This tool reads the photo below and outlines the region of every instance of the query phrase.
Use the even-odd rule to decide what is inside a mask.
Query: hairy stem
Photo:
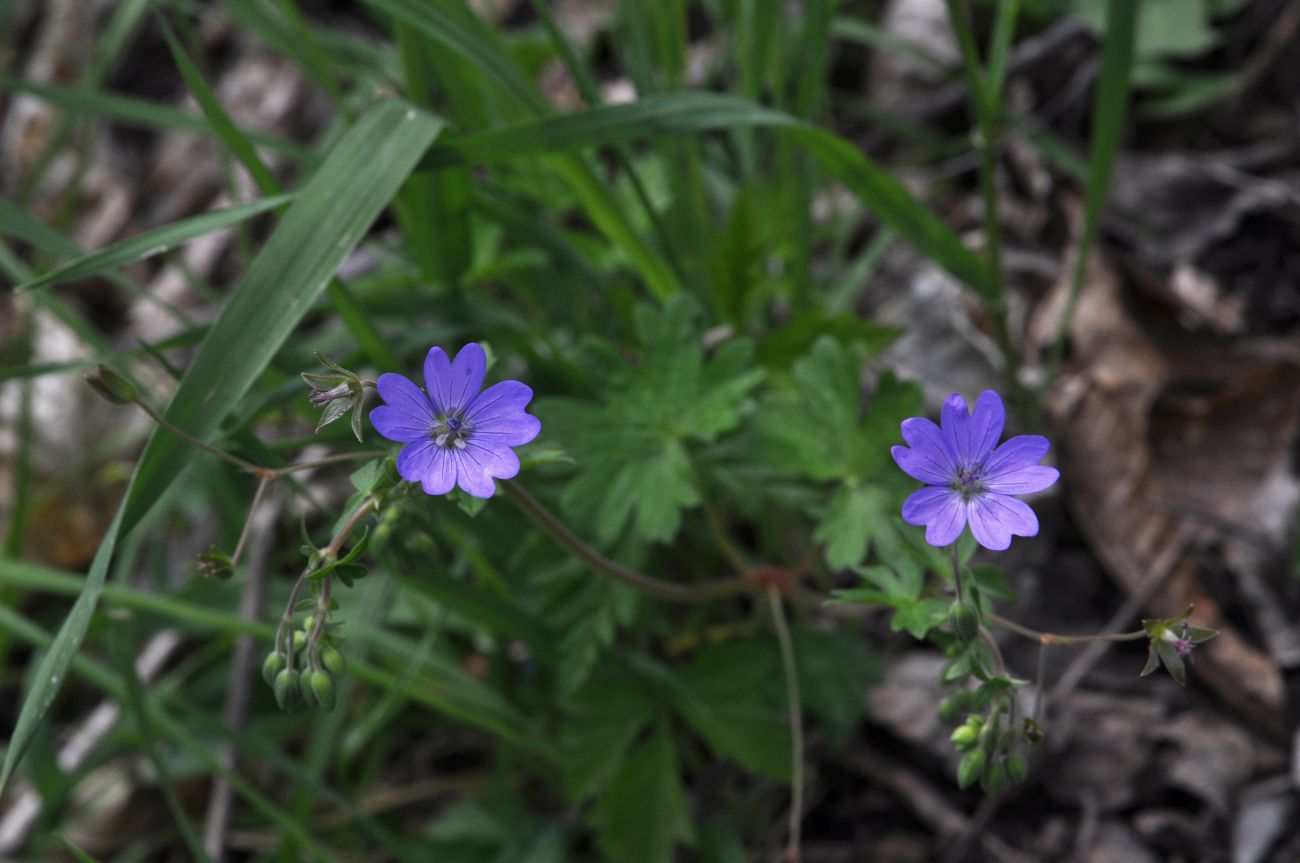
[[[804,784],[804,746],[800,686],[791,637],[780,592],[775,585],[768,585],[767,593],[774,626],[780,647],[787,699],[789,704],[792,751],[791,803],[789,817],[788,839],[785,857],[789,863],[798,863],[800,855]]]
[[[960,602],[964,601],[964,596],[963,583],[961,573],[961,567],[958,555],[957,544],[954,542],[948,546],[949,550],[955,585],[957,600]]]
[[[1063,635],[1035,630],[996,614],[988,614],[990,621],[1018,635],[1045,645],[1058,644],[1079,644],[1099,642],[1120,642],[1141,640],[1148,637],[1144,629],[1129,632],[1076,635]]]
[[[750,578],[736,577],[688,585],[665,581],[636,571],[606,557],[579,537],[514,480],[499,481],[512,501],[528,516],[574,556],[592,568],[649,595],[668,600],[686,603],[701,603],[728,596],[753,592],[757,586]]]

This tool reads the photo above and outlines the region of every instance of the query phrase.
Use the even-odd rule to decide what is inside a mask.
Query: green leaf
[[[441,128],[441,122],[392,99],[378,104],[359,120],[307,182],[215,322],[164,414],[169,421],[200,438],[209,438],[267,364],[323,288],[324,283],[358,242]],[[31,689],[25,695],[0,774],[0,788],[4,786],[53,700],[91,621],[118,537],[131,531],[159,499],[185,464],[189,450],[170,433],[155,431],[138,463],[121,508],[100,545],[83,590],[39,666]]]
[[[832,568],[843,569],[855,566],[865,557],[870,541],[890,549],[898,546],[898,540],[894,525],[891,496],[880,487],[843,485],[835,494],[815,532],[814,540],[826,544],[825,554],[827,562]],[[897,555],[885,554],[886,559],[895,560]]]
[[[639,537],[651,541],[669,541],[680,527],[681,511],[699,503],[687,443],[710,443],[737,426],[749,405],[748,394],[764,375],[752,366],[752,342],[734,339],[717,348],[712,359],[705,358],[697,303],[683,294],[658,309],[640,307],[635,318],[642,353],[638,364],[628,364],[610,346],[600,345],[603,379],[601,401],[554,399],[541,401],[536,408],[550,434],[562,443],[579,465],[578,474],[563,493],[562,504],[576,519],[594,527],[598,541],[609,546],[631,521]]]
[[[581,803],[609,785],[641,730],[655,718],[655,706],[642,682],[611,663],[602,666],[594,673],[591,680],[570,702],[571,714],[560,729],[560,743],[564,753],[563,764],[565,784],[571,798]]]
[[[591,815],[591,821],[597,832],[597,842],[608,859],[626,863],[671,863],[677,842],[691,842],[693,835],[686,797],[679,773],[676,750],[667,728],[660,725],[621,765],[608,791],[598,802]]]
[[[881,665],[863,637],[856,633],[796,627],[791,633],[802,701],[823,722],[830,744],[835,747],[845,743],[867,711],[869,686],[880,676]]]
[[[770,643],[747,640],[716,643],[703,648],[688,666],[677,673],[683,686],[673,686],[670,691],[681,714],[708,742],[718,755],[733,759],[747,770],[779,780],[789,781],[790,773],[790,736],[788,727],[782,720],[777,705],[766,696],[770,683],[777,675],[776,656]]]

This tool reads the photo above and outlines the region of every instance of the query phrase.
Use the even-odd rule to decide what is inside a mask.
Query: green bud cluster
[[[291,711],[300,706],[321,708],[328,712],[334,709],[336,702],[336,679],[346,674],[346,661],[337,646],[338,636],[330,631],[337,627],[326,619],[317,632],[315,615],[309,615],[304,619],[302,627],[292,631],[285,640],[284,651],[274,650],[265,657],[262,669],[263,678],[272,689],[277,703],[282,710]]]
[[[950,738],[954,746],[962,755],[957,772],[958,785],[964,789],[978,782],[985,793],[998,794],[1012,784],[1023,782],[1029,773],[1026,759],[1016,751],[1018,742],[1016,733],[1003,718],[1009,709],[1008,700],[1002,699],[987,712],[968,715],[964,723],[951,733]]]

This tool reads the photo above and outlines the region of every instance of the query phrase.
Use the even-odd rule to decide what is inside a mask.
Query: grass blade
[[[1039,395],[1039,403],[1056,375],[1064,352],[1064,342],[1072,321],[1087,270],[1089,251],[1095,237],[1102,209],[1107,197],[1111,172],[1122,134],[1133,69],[1135,37],[1140,4],[1122,0],[1109,0],[1102,54],[1102,67],[1095,101],[1086,196],[1085,218],[1066,306],[1056,332]]]
[[[850,188],[885,224],[918,247],[936,263],[987,297],[992,291],[988,268],[944,222],[916,200],[898,180],[874,164],[850,142],[791,116],[735,97],[703,92],[681,92],[649,97],[630,104],[600,106],[568,114],[545,117],[455,138],[431,148],[420,167],[435,168],[442,165],[500,161],[552,151],[611,145],[647,136],[730,130],[747,126],[773,127],[802,144],[830,174]]]
[[[136,235],[131,238],[77,258],[19,286],[18,290],[32,290],[94,275],[161,254],[204,235],[235,225],[292,201],[292,195],[279,195],[225,208],[182,220]]]

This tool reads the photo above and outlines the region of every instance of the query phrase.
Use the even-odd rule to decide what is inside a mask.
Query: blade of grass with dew
[[[462,164],[469,161],[490,163],[553,150],[601,146],[654,134],[694,133],[732,129],[747,125],[771,127],[803,144],[817,159],[824,169],[849,188],[887,225],[916,246],[938,264],[986,297],[992,293],[987,266],[949,227],[915,199],[897,179],[875,165],[851,143],[833,133],[808,124],[792,116],[731,96],[700,92],[683,92],[651,97],[627,104],[601,106],[568,114],[553,116],[450,139],[430,149],[421,166],[433,168],[443,164]]]
[[[1135,37],[1140,5],[1126,0],[1108,0],[1106,27],[1102,50],[1102,65],[1094,107],[1084,223],[1065,309],[1057,328],[1039,393],[1039,408],[1057,372],[1064,352],[1064,346],[1087,272],[1087,262],[1109,189],[1110,176],[1122,134],[1133,69]]]
[[[199,438],[209,438],[268,363],[348,254],[356,246],[442,128],[441,121],[398,100],[378,102],[353,127],[308,180],[217,319],[164,414],[169,421]],[[166,490],[185,463],[185,445],[174,436],[155,429],[137,466],[123,503],[102,542],[80,596],[42,661],[31,692],[26,692],[0,775],[2,789],[57,693],[68,666],[84,638],[99,597],[119,533],[129,533]]]
[[[158,255],[203,236],[232,226],[285,205],[293,199],[293,195],[278,195],[205,213],[138,234],[128,239],[74,259],[18,287],[18,291],[29,291],[98,274]]]

